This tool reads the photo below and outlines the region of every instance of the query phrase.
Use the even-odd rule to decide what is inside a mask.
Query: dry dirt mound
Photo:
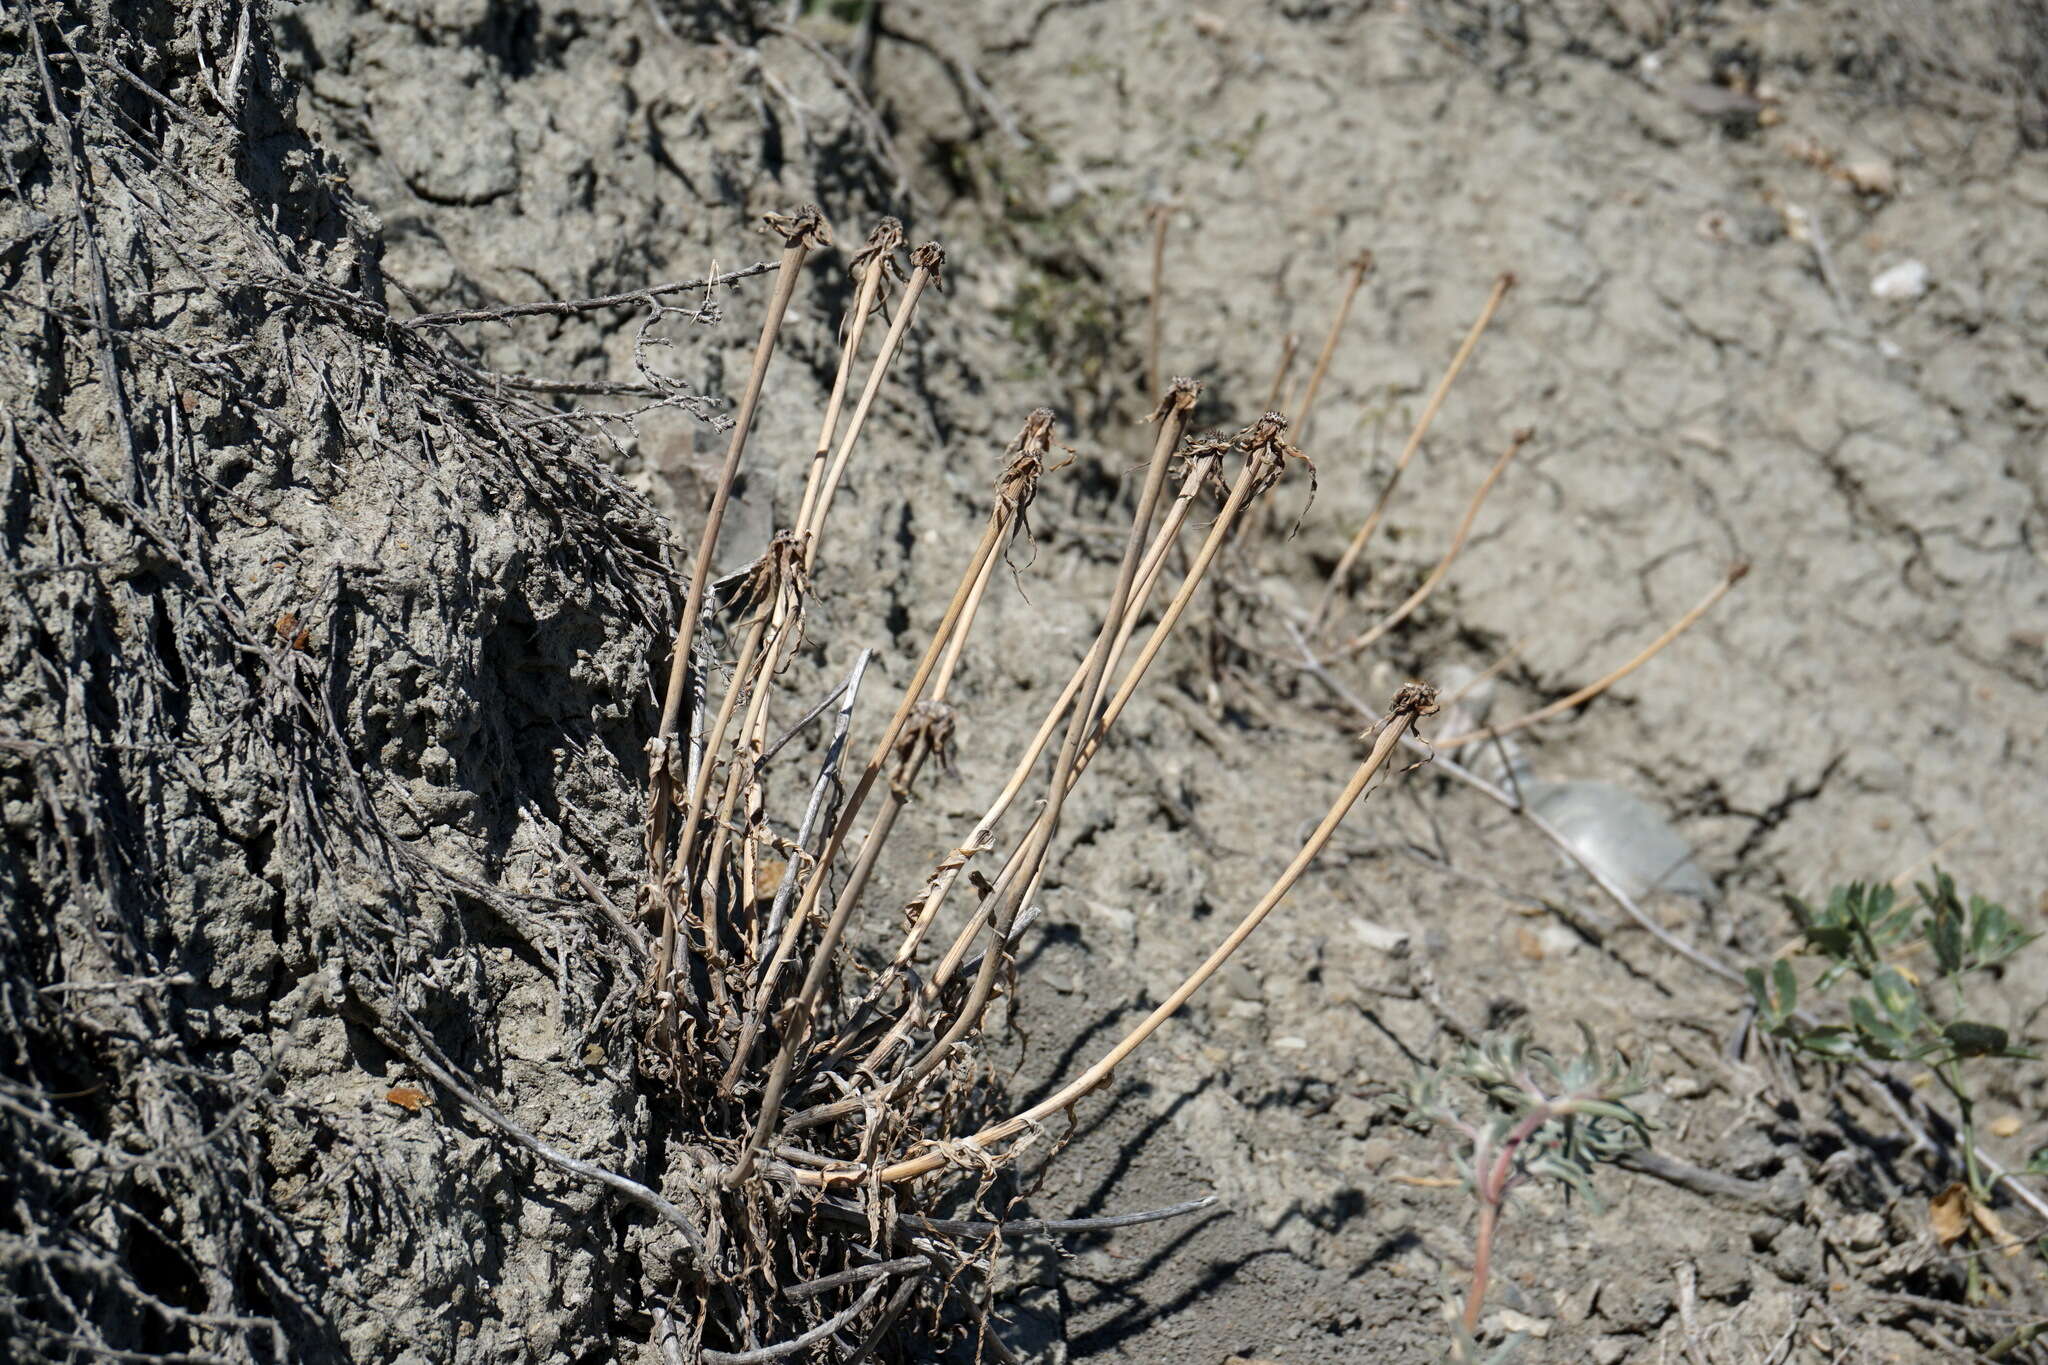
[[[0,994],[8,1038],[0,1116],[9,1148],[0,1325],[10,1359],[378,1359],[547,1354],[604,1337],[622,1265],[617,1205],[587,1187],[539,1187],[515,1146],[431,1121],[412,1098],[437,1057],[485,1078],[512,1123],[629,1170],[643,1159],[630,1085],[605,1054],[633,991],[587,898],[558,895],[559,840],[602,869],[634,847],[649,659],[673,606],[656,523],[571,424],[492,382],[386,312],[374,225],[337,186],[334,163],[300,132],[258,8],[43,4],[10,8],[0,32],[7,195],[0,202],[6,560],[0,575],[0,793],[4,793]]]

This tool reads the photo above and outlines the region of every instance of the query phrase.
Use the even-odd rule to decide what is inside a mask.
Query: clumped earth
[[[816,200],[850,244],[883,212],[949,247],[949,294],[927,306],[852,488],[803,673],[820,697],[863,647],[899,682],[983,515],[1003,445],[1030,407],[1053,402],[1077,457],[1040,491],[1030,560],[993,600],[961,673],[959,771],[923,792],[889,874],[904,882],[958,837],[1089,636],[1143,430],[1153,226],[1165,215],[1161,365],[1206,381],[1205,426],[1257,416],[1290,333],[1311,366],[1350,259],[1375,255],[1307,431],[1319,493],[1288,487],[1071,807],[1003,1052],[1015,1098],[1043,1095],[1176,985],[1274,875],[1355,761],[1358,719],[1284,649],[1499,271],[1518,279],[1401,487],[1338,619],[1363,627],[1422,581],[1509,432],[1535,427],[1438,595],[1335,680],[1366,699],[1510,660],[1498,715],[1557,699],[1619,664],[1742,560],[1751,573],[1702,624],[1594,704],[1519,737],[1530,773],[1611,783],[1646,801],[1690,844],[1713,895],[1652,901],[1661,925],[1739,965],[1767,960],[1795,935],[1778,895],[1943,866],[2038,924],[2048,881],[2033,794],[2048,788],[2048,476],[2043,473],[2048,24],[2031,5],[1461,3],[707,6],[406,4],[15,6],[1,27],[7,535],[4,712],[8,1200],[6,1332],[26,1358],[203,1348],[232,1358],[653,1359],[658,1218],[530,1161],[510,1129],[607,1168],[645,1174],[663,1141],[634,1059],[636,976],[590,891],[632,904],[653,675],[721,447],[719,398],[745,376],[761,280],[643,325],[646,305],[431,328],[393,325],[425,313],[626,292],[772,257],[758,216]],[[1051,1360],[1432,1360],[1470,1261],[1472,1207],[1440,1149],[1398,1125],[1388,1095],[1462,1035],[1513,1024],[1562,1047],[1579,1021],[1648,1068],[1656,1152],[1697,1174],[1603,1171],[1604,1211],[1535,1186],[1509,1208],[1493,1300],[1536,1325],[1524,1360],[1948,1359],[2040,1314],[2039,1260],[1988,1257],[2010,1296],[1973,1307],[1926,1204],[1956,1173],[1899,1122],[1927,1123],[1908,1067],[1898,1093],[1743,1045],[1745,996],[1636,929],[1516,819],[1421,767],[1356,811],[1329,856],[1214,985],[1092,1101],[1016,1210],[1058,1219],[1221,1197],[1195,1219],[1017,1248],[1002,1302],[1009,1346]],[[790,519],[850,288],[831,264],[806,273],[724,544],[730,570]],[[1999,1069],[1982,1111],[2018,1119],[1988,1149],[2014,1167],[2047,1142],[2048,1071]],[[2041,1038],[2039,944],[1977,1006],[1990,1023]],[[448,1047],[502,1121],[423,1080]],[[2024,1238],[2042,1225],[2016,1200],[1997,1211]],[[1916,261],[1925,289],[1872,289]]]

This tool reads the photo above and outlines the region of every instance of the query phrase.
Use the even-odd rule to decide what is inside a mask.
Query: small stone
[[[1631,1349],[1631,1338],[1615,1335],[1605,1335],[1595,1339],[1590,1345],[1589,1355],[1596,1365],[1617,1365],[1627,1357]]]
[[[1890,196],[1897,192],[1897,178],[1895,170],[1889,162],[1879,157],[1863,157],[1841,165],[1840,172],[1842,179],[1858,193],[1876,196]]]
[[[1502,1308],[1492,1315],[1488,1323],[1503,1335],[1517,1333],[1540,1339],[1548,1336],[1551,1326],[1550,1321],[1534,1318],[1509,1308]]]
[[[1307,1040],[1298,1036],[1289,1035],[1274,1038],[1271,1043],[1271,1047],[1276,1050],[1302,1051],[1307,1049],[1308,1044]]]
[[[1895,302],[1911,302],[1923,296],[1931,286],[1931,272],[1925,264],[1917,260],[1907,260],[1885,270],[1871,280],[1870,293],[1879,300]]]
[[[1407,932],[1386,927],[1354,915],[1350,921],[1354,933],[1367,947],[1391,957],[1399,958],[1407,955],[1410,945],[1410,936]]]
[[[2009,1138],[2014,1136],[2021,1130],[2022,1124],[2020,1119],[2013,1115],[2002,1115],[1992,1120],[1987,1126],[1989,1131],[1995,1136],[2002,1138]]]
[[[1841,1244],[1853,1250],[1870,1250],[1884,1245],[1887,1239],[1884,1217],[1876,1212],[1866,1212],[1843,1217],[1832,1230]]]

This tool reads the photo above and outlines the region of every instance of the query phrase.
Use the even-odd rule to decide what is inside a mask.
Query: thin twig
[[[798,851],[807,850],[818,819],[824,808],[826,792],[838,781],[838,773],[862,676],[872,656],[872,650],[862,649],[847,679],[836,692],[844,698],[835,717],[833,734],[822,759],[797,835],[796,843]],[[780,933],[792,897],[802,881],[793,862],[779,886],[762,934],[763,941],[774,941]]]
[[[633,306],[673,294],[716,289],[778,269],[782,261],[762,261],[749,266],[695,280],[671,282],[624,293],[571,300],[551,300],[481,309],[448,311],[417,315],[398,324],[407,329],[502,321],[516,317],[543,315],[567,315],[616,307]]]
[[[441,1087],[521,1147],[548,1164],[579,1179],[605,1187],[644,1208],[676,1230],[695,1257],[703,1257],[706,1248],[701,1235],[685,1213],[660,1193],[627,1177],[559,1151],[495,1108],[458,1079],[451,1068],[429,1053],[428,1035],[407,1015],[408,1030],[393,1028],[376,1007],[365,1002],[396,1046]],[[419,1040],[424,1046],[411,1047],[408,1040]]]
[[[930,1270],[932,1263],[929,1258],[922,1256],[909,1256],[853,1268],[790,1287],[782,1291],[782,1297],[792,1300],[811,1298],[847,1285],[900,1274]]]
[[[1183,1217],[1218,1205],[1219,1196],[1211,1195],[1168,1206],[1139,1212],[1072,1219],[1015,1219],[994,1221],[933,1218],[905,1213],[897,1214],[898,1224],[913,1232],[933,1236],[981,1240],[996,1237],[1017,1237],[1043,1235],[1073,1235],[1120,1229]],[[834,1201],[819,1204],[819,1212],[842,1220],[866,1223],[866,1212]]]
[[[1296,407],[1296,423],[1295,440],[1307,445],[1314,406],[1358,291],[1374,267],[1374,257],[1370,251],[1364,251],[1348,263],[1348,278],[1330,327],[1300,403]]]
[[[1624,664],[1603,677],[1563,698],[1513,720],[1433,742],[1439,752],[1454,750],[1470,743],[1501,736],[1541,723],[1591,700],[1642,666],[1699,620],[1750,571],[1747,562],[1739,562],[1731,566],[1710,592],[1663,633]]]
[[[847,1309],[795,1338],[769,1346],[747,1351],[730,1353],[707,1349],[701,1351],[700,1358],[704,1365],[760,1365],[764,1362],[785,1358],[827,1339],[860,1316],[873,1302],[888,1281],[879,1278],[867,1288],[856,1302]]]

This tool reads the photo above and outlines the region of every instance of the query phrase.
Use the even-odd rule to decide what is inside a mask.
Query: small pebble
[[[1490,1323],[1503,1334],[1520,1333],[1539,1339],[1548,1337],[1551,1325],[1547,1320],[1537,1319],[1508,1308],[1504,1308],[1491,1315]]]
[[[1925,264],[1917,260],[1907,260],[1882,272],[1871,281],[1870,292],[1875,298],[1886,301],[1908,302],[1918,299],[1926,293],[1931,283],[1931,273]]]

